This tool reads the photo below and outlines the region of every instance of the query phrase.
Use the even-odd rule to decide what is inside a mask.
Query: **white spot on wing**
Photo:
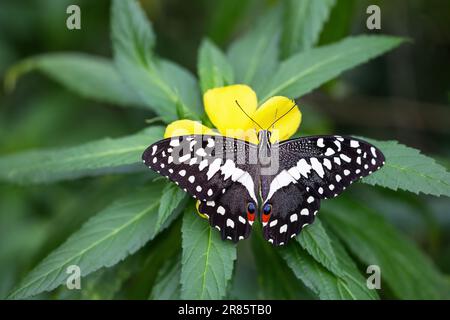
[[[222,159],[218,158],[214,160],[209,167],[207,174],[207,178],[209,181],[212,177],[216,173],[220,170],[221,162],[222,164]]]
[[[372,148],[370,149],[372,154],[375,158],[377,157],[376,150],[374,147],[370,147]]]
[[[208,161],[209,160],[205,159],[201,161],[199,165],[199,170],[201,171],[208,165]]]
[[[191,154],[189,153],[186,154],[182,156],[178,159],[180,163],[184,162],[190,159],[191,158]]]
[[[324,143],[322,142],[324,142],[323,138],[319,138],[317,141],[317,146],[322,148],[325,147]]]
[[[180,143],[179,139],[172,139],[170,142],[170,146],[175,147],[179,146],[180,144]]]
[[[323,168],[321,164],[317,159],[318,158],[313,157],[309,160],[311,161],[311,165],[313,169],[320,177],[321,178],[325,177],[324,176],[324,172]]]
[[[301,175],[302,175],[306,178],[308,177],[308,173],[309,174],[312,167],[307,163],[305,159],[300,159],[297,164],[297,168]]]
[[[323,165],[329,170],[331,170],[332,166],[331,162],[330,160],[325,158],[323,161]]]
[[[338,148],[338,151],[342,150],[341,149],[341,143],[337,140],[335,140],[334,143]]]
[[[224,178],[225,180],[229,178],[233,173],[233,172],[235,169],[236,168],[233,161],[229,159],[227,159],[224,165],[220,168],[221,172],[224,176]]]
[[[203,148],[199,148],[196,152],[197,155],[202,157],[206,157],[207,155],[204,149]]]
[[[351,158],[344,154],[340,154],[340,158],[346,162],[349,163],[351,162]]]

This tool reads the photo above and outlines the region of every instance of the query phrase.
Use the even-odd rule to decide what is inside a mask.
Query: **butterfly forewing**
[[[283,142],[279,145],[280,171],[286,170],[295,182],[310,188],[319,197],[324,199],[336,196],[343,192],[351,183],[379,169],[384,164],[385,159],[381,151],[372,145],[359,139],[349,137],[333,136],[319,136],[295,139]]]
[[[255,184],[257,171],[256,157],[256,146],[241,140],[215,135],[190,135],[188,136],[179,136],[159,141],[147,148],[142,157],[145,165],[174,182],[181,188],[195,198],[200,200],[199,211],[207,216],[211,225],[221,232],[222,238],[237,241],[248,236],[250,226],[247,219],[246,208],[249,201],[257,203],[257,185]]]

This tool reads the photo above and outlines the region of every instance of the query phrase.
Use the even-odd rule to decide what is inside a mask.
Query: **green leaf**
[[[320,1],[312,0],[288,0],[284,2],[284,9],[283,30],[281,42],[283,57],[288,57],[295,53],[307,50],[313,47],[317,42],[323,27],[330,14],[330,12],[335,3],[335,0],[324,0]]]
[[[180,286],[181,270],[181,257],[179,256],[175,259],[166,261],[166,262],[160,270],[156,279],[155,284],[150,295],[150,299],[157,300],[179,300],[180,298],[181,284]]]
[[[125,1],[121,0],[114,0],[112,4],[111,30],[115,61],[117,68],[132,90],[141,98],[144,103],[167,122],[175,120],[180,116],[180,112],[197,115],[202,113],[198,84],[194,76],[188,71],[172,62],[160,59],[153,53],[155,38],[151,25],[138,3],[134,0]]]
[[[376,141],[371,139],[363,138],[376,146],[382,151],[386,159],[386,163],[381,169],[366,177],[362,181],[366,183],[390,188],[394,190],[401,189],[416,193],[423,193],[438,196],[443,195],[450,196],[450,173],[442,166],[436,163],[434,159],[428,157],[420,153],[420,151],[403,145],[395,141]]]
[[[220,49],[207,39],[204,39],[199,49],[198,66],[198,72],[200,80],[200,85],[203,92],[207,91],[209,89],[233,84],[234,76],[232,67],[225,56]]]
[[[109,267],[114,265],[139,249],[147,242],[155,237],[162,230],[155,228],[154,221],[157,215],[161,192],[164,186],[162,182],[153,184],[129,195],[117,201],[86,222],[81,229],[68,238],[66,242],[56,249],[31,271],[14,291],[10,294],[9,299],[22,299],[36,295],[42,292],[49,291],[64,283],[69,275],[65,272],[69,265],[78,265],[83,277],[103,267]]]
[[[396,297],[404,299],[441,299],[445,297],[443,293],[445,280],[429,259],[418,250],[415,246],[384,220],[382,216],[373,212],[357,203],[342,199],[333,200],[333,205],[324,204],[323,217],[354,254],[368,265],[378,265],[381,270],[381,279],[386,282]]]
[[[218,231],[210,226],[206,220],[199,217],[195,212],[195,208],[189,206],[184,215],[182,230],[182,260],[181,283],[182,287],[181,296],[182,299],[222,299],[226,294],[227,286],[232,274],[234,261],[236,258],[236,246],[229,241],[223,241],[220,236]]]
[[[330,271],[336,275],[341,276],[342,272],[340,267],[329,237],[320,220],[316,218],[313,224],[307,227],[303,230],[297,238],[297,240],[300,244],[314,259],[320,263]]]
[[[356,0],[347,0],[345,1],[336,1],[336,5],[334,5],[332,9],[329,17],[322,29],[318,43],[321,45],[332,43],[342,39],[351,33],[351,28],[353,20]]]
[[[125,86],[113,63],[109,59],[78,53],[58,53],[54,54],[45,54],[28,58],[12,67],[7,74],[5,80],[5,85],[7,90],[12,90],[18,78],[24,74],[31,71],[36,70],[40,71],[69,89],[75,93],[87,98],[122,106],[143,107],[142,101]]]
[[[299,279],[323,300],[345,300],[350,299],[355,300],[359,299],[366,300],[377,299],[379,295],[373,290],[369,290],[366,285],[366,280],[360,273],[350,258],[337,241],[334,241],[333,247],[337,254],[342,271],[342,276],[338,276],[330,272],[307,253],[298,243],[294,242],[279,251]]]
[[[280,95],[296,98],[301,96],[309,92],[330,80],[336,77],[343,72],[365,62],[390,50],[398,46],[405,41],[404,39],[390,36],[364,36],[349,37],[335,44],[324,46],[299,53],[282,62],[276,72],[271,78],[269,83],[264,88],[261,101],[264,101],[273,96]]]
[[[32,151],[28,151],[7,156],[0,157],[0,179],[23,184],[32,183],[45,183],[68,179],[74,179],[80,177],[111,173],[125,172],[131,170],[135,171],[142,167],[141,155],[148,146],[159,139],[163,136],[163,128],[159,127],[151,127],[136,134],[120,138],[114,139],[108,138],[68,148]]]
[[[129,259],[124,260],[110,268],[105,268],[97,270],[82,280],[82,290],[70,290],[74,293],[78,293],[75,291],[79,291],[80,297],[73,297],[74,299],[91,300],[109,300],[114,299],[121,289],[126,281],[132,274],[134,270],[128,263]],[[68,293],[66,288],[62,287],[60,290],[64,293]]]
[[[155,224],[155,228],[160,228],[166,219],[167,221],[168,216],[172,214],[176,208],[180,207],[182,202],[187,198],[186,193],[175,184],[171,183],[166,185],[162,193],[158,214]]]
[[[254,231],[253,229],[251,238],[253,253],[257,270],[258,285],[259,285],[256,298],[261,299],[283,299],[287,300],[292,299],[300,299],[311,298],[307,293],[301,282],[297,278],[292,271],[286,264],[284,260],[278,253],[275,247],[262,238],[262,233]],[[240,261],[238,258],[238,264]]]
[[[235,76],[235,83],[242,83],[250,85],[260,97],[261,90],[269,79],[275,72],[278,66],[280,22],[280,9],[276,7],[263,16],[252,30],[231,44],[227,53],[228,59],[231,63],[233,67]]]

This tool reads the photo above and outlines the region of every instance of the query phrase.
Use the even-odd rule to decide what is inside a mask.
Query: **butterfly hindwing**
[[[320,199],[297,185],[291,184],[277,191],[271,199],[272,211],[269,221],[263,224],[263,235],[266,240],[275,245],[285,245],[292,238],[299,234],[302,228],[312,223],[320,207]]]
[[[245,239],[249,236],[253,220],[248,221],[247,210],[248,203],[254,201],[246,191],[244,186],[238,183],[233,183],[231,186],[213,200],[200,202],[199,208],[199,212],[207,217],[211,226],[217,229],[220,233],[223,240],[231,240],[234,242]]]

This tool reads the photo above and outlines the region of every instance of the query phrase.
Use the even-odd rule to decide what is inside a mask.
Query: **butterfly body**
[[[298,234],[302,228],[312,223],[320,207],[320,200],[334,197],[343,192],[351,183],[379,169],[385,162],[384,156],[377,148],[362,140],[349,137],[333,136],[323,136],[305,137],[283,141],[274,144],[270,143],[271,131],[261,130],[258,135],[260,141],[257,145],[242,140],[216,135],[192,135],[173,137],[159,141],[147,148],[142,157],[145,165],[173,181],[199,201],[198,211],[207,217],[211,225],[221,233],[222,238],[236,242],[249,236],[253,222],[259,218],[263,226],[263,234],[266,240],[275,245],[283,245]]]

